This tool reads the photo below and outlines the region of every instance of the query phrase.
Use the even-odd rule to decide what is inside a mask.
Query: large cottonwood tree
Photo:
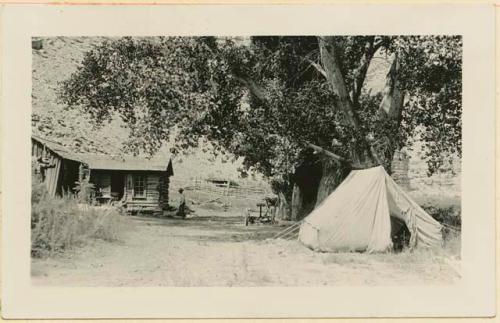
[[[98,124],[119,115],[132,131],[126,147],[133,151],[143,150],[153,153],[175,131],[177,150],[199,145],[200,139],[210,141],[218,152],[228,151],[238,157],[242,156],[246,167],[255,169],[269,177],[277,193],[294,206],[289,213],[299,219],[326,197],[351,169],[382,165],[390,172],[390,164],[395,150],[404,147],[417,131],[426,145],[429,170],[434,172],[444,161],[443,156],[461,152],[461,85],[462,41],[460,36],[436,36],[282,37],[274,36],[243,39],[205,37],[121,38],[105,42],[88,53],[77,72],[63,85],[60,97],[68,106],[85,110]],[[382,91],[373,91],[367,84],[368,71],[376,59],[388,66]],[[312,143],[342,158],[333,159],[312,149]]]

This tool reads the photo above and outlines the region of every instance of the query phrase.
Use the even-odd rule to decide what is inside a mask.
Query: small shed
[[[94,200],[101,204],[120,201],[128,212],[160,212],[168,207],[169,185],[169,178],[174,175],[171,158],[155,158],[149,159],[142,157],[135,157],[129,156],[121,157],[91,154],[73,154],[60,144],[32,135],[32,159],[35,166],[35,171],[39,173],[51,196],[61,195],[65,192],[74,192],[77,183],[87,180],[94,185]]]
[[[82,164],[81,157],[66,150],[66,148],[58,143],[33,135],[32,136],[32,149],[31,153],[32,159],[32,166],[34,171],[46,185],[50,196],[62,195],[65,192],[73,192],[79,177],[80,165]]]

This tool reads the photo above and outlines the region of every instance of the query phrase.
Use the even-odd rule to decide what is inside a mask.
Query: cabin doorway
[[[125,181],[125,177],[123,173],[119,172],[112,172],[111,175],[111,197],[115,200],[121,200],[124,194]]]

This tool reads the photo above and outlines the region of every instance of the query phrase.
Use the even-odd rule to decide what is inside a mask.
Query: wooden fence
[[[220,196],[243,198],[255,198],[257,197],[262,198],[273,193],[268,188],[256,185],[247,185],[237,184],[230,180],[221,180],[216,182],[200,178],[194,178],[190,180],[181,180],[172,178],[170,181],[170,185],[171,189],[183,188],[187,191],[197,191],[213,195]]]

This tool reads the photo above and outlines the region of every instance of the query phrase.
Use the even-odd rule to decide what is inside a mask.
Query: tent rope
[[[301,225],[302,221],[298,221],[300,222],[295,223],[283,230],[276,234],[273,238],[274,239],[285,239],[287,240],[293,238],[297,235]]]

